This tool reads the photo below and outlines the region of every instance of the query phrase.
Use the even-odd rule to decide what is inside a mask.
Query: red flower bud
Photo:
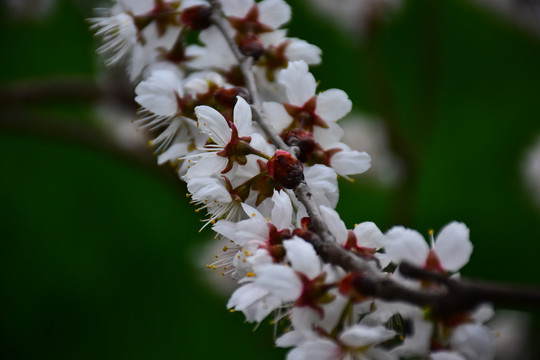
[[[233,109],[237,101],[237,96],[244,98],[249,104],[250,100],[249,95],[245,89],[238,87],[234,87],[227,89],[223,88],[219,88],[219,89],[215,91],[214,96],[217,102],[221,105],[227,108]]]
[[[239,42],[238,46],[241,53],[246,56],[254,58],[255,61],[264,53],[264,47],[263,43],[259,40],[258,36],[251,34],[247,34],[249,35],[242,36]]]
[[[181,14],[180,18],[183,24],[192,29],[197,30],[202,30],[207,28],[211,25],[210,18],[212,11],[210,7],[205,5],[199,5],[186,8]]]
[[[300,182],[304,181],[303,167],[301,162],[293,157],[290,153],[282,150],[277,150],[267,164],[269,177],[270,175],[278,185],[290,189],[294,189]]]

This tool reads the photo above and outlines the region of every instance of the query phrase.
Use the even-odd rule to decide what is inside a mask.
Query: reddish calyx
[[[328,292],[335,285],[331,284],[325,284],[326,277],[326,273],[322,273],[313,279],[310,279],[304,274],[297,272],[297,274],[301,281],[303,286],[302,292],[299,298],[296,300],[295,305],[300,307],[307,306],[315,310],[321,318],[324,316],[324,312],[321,306],[322,305],[329,303],[336,297]]]
[[[269,229],[269,236],[266,242],[262,247],[265,248],[272,257],[275,263],[279,263],[283,262],[285,255],[285,250],[283,246],[283,241],[292,237],[292,235],[289,229],[277,230],[274,224],[268,223],[267,225]]]
[[[177,17],[178,13],[177,9],[180,4],[180,1],[172,1],[154,0],[154,8],[146,14],[134,17],[135,23],[139,31],[140,31],[154,20],[160,36],[164,35],[169,25],[175,26],[179,25]]]
[[[348,235],[347,240],[344,246],[344,248],[358,255],[365,259],[370,259],[374,258],[374,254],[376,253],[376,249],[375,248],[371,248],[358,246],[356,236],[352,230],[348,230]]]
[[[365,301],[368,297],[358,292],[355,286],[355,281],[361,281],[363,275],[359,273],[353,272],[348,274],[343,278],[339,281],[338,288],[340,293],[344,296],[349,298],[353,302],[357,303]]]
[[[217,155],[222,157],[229,158],[225,169],[220,173],[224,174],[231,170],[234,162],[236,162],[241,165],[245,165],[247,162],[247,155],[254,153],[254,149],[248,144],[251,142],[251,137],[247,136],[243,137],[238,137],[238,132],[234,124],[230,123],[231,129],[231,138],[229,142],[222,151],[218,152]]]
[[[439,272],[444,274],[446,271],[442,266],[440,262],[440,260],[436,253],[433,249],[431,249],[428,254],[424,267],[424,269]]]
[[[258,36],[259,34],[273,31],[273,28],[260,22],[259,19],[259,12],[258,8],[255,4],[248,12],[244,18],[230,17],[228,19],[233,28],[238,31],[235,39],[242,54],[258,59],[264,52],[264,47]]]
[[[289,131],[295,129],[302,129],[311,132],[313,132],[314,127],[317,126],[324,128],[328,128],[328,126],[324,120],[318,115],[315,112],[317,100],[317,96],[315,95],[304,104],[301,107],[286,103],[283,104],[285,109],[288,113],[293,119],[291,123],[285,131]]]
[[[258,63],[259,66],[266,68],[266,77],[268,81],[273,82],[275,81],[275,70],[280,69],[286,68],[288,63],[288,58],[285,54],[286,49],[290,42],[288,39],[277,46],[272,45],[265,49],[264,53]]]

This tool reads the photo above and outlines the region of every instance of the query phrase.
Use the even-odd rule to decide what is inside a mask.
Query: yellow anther
[[[236,310],[231,308],[229,311],[230,313],[234,313],[235,311]]]
[[[224,270],[227,270],[227,267],[223,267]]]
[[[236,256],[240,259],[242,257],[239,255]]]
[[[434,235],[434,230],[433,229],[429,229],[428,232],[429,235],[432,236]]]
[[[257,215],[254,213],[252,213],[252,216],[255,217]]]
[[[267,222],[271,222],[270,221],[269,217],[266,218]]]
[[[211,268],[211,265],[207,264],[206,266],[207,268]]]
[[[148,146],[152,146],[153,145],[153,141],[151,140],[148,141]]]
[[[244,262],[245,264],[246,260],[245,257],[244,259],[243,257],[242,262]]]
[[[246,275],[248,277],[254,277],[256,274],[252,272],[247,272]]]
[[[190,197],[190,194],[188,193],[186,193],[186,197]]]
[[[217,268],[215,264],[214,266],[213,264],[212,269],[216,269]]]
[[[217,255],[215,255],[215,258],[219,258],[219,256]]]
[[[358,225],[359,224],[354,224],[355,229]]]
[[[222,251],[226,252],[224,251],[227,251],[228,247],[226,246],[224,246],[222,250]]]
[[[215,224],[217,222],[213,219],[209,222],[211,222],[211,224]]]
[[[245,250],[244,252],[245,256],[250,256],[250,255],[249,251]]]
[[[269,324],[272,325],[276,324],[275,323],[275,321],[274,320],[270,320]]]

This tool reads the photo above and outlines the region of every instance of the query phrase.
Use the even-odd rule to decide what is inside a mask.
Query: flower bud
[[[237,96],[244,98],[249,104],[250,100],[250,97],[247,91],[244,88],[236,87],[226,89],[224,88],[220,88],[214,92],[214,96],[216,101],[221,105],[227,108],[233,109],[237,101]]]
[[[268,173],[279,186],[290,189],[294,189],[300,182],[304,181],[303,167],[301,162],[293,157],[291,154],[283,150],[278,150],[267,163]]]
[[[238,46],[241,53],[246,56],[254,58],[256,61],[264,52],[264,46],[257,35],[249,34],[244,36],[240,40]]]
[[[301,129],[294,129],[282,135],[282,137],[286,144],[290,146],[295,146],[300,149],[300,153],[297,158],[302,162],[307,162],[313,153],[315,149],[318,144],[316,142],[312,133]]]
[[[211,25],[210,18],[212,11],[210,7],[205,5],[199,5],[186,8],[181,14],[180,18],[183,24],[192,29],[197,30],[202,30],[207,28]]]

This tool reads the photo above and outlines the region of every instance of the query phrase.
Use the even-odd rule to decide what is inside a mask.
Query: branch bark
[[[481,303],[490,302],[500,305],[538,307],[540,303],[540,290],[534,289],[468,280],[456,280],[441,274],[420,269],[405,263],[400,265],[400,273],[417,280],[428,280],[437,284],[425,289],[409,288],[393,280],[380,271],[375,263],[364,259],[348,251],[336,242],[321,215],[318,205],[314,200],[307,184],[303,181],[294,190],[295,195],[305,207],[311,219],[311,228],[314,235],[308,239],[324,262],[339,266],[345,270],[357,274],[353,284],[357,291],[365,295],[388,301],[402,301],[422,307],[429,307],[434,316],[447,317],[459,312],[472,310]],[[209,0],[213,10],[211,22],[220,30],[239,63],[252,103],[253,119],[261,128],[265,134],[276,147],[295,154],[271,128],[266,121],[262,108],[253,72],[253,59],[242,54],[238,48],[221,12],[221,3],[217,0]]]

